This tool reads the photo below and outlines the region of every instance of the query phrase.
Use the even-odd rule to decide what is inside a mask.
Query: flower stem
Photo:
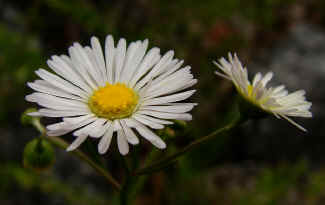
[[[77,149],[71,153],[78,157],[80,159],[87,163],[97,171],[97,173],[98,173],[105,177],[105,178],[113,187],[116,191],[120,191],[121,189],[121,185],[113,178],[111,174],[100,165],[95,162],[90,158],[83,152]],[[70,145],[62,139],[58,137],[52,136],[47,136],[46,133],[44,126],[38,121],[34,121],[33,123],[34,127],[38,129],[41,132],[42,136],[48,140],[55,145],[63,149],[65,149]]]
[[[71,152],[75,155],[80,159],[87,163],[92,167],[100,174],[105,177],[108,182],[111,183],[116,190],[119,191],[121,190],[121,186],[112,176],[109,172],[95,162],[91,159],[83,152],[79,150],[75,150],[75,151]],[[63,149],[65,149],[70,145],[60,138],[52,136],[46,136],[47,139],[54,144]]]
[[[158,171],[168,166],[172,163],[177,161],[179,157],[190,151],[200,145],[215,137],[216,135],[227,132],[236,126],[242,121],[239,117],[235,117],[230,123],[225,126],[214,131],[208,135],[200,138],[192,142],[177,152],[154,163],[135,172],[135,175],[139,175],[148,174]]]
[[[134,173],[130,172],[128,176],[121,192],[120,199],[120,203],[121,205],[125,205],[132,204],[132,203],[136,198],[137,193],[142,190],[143,187],[145,183],[149,176],[150,175],[140,176],[134,175]],[[158,149],[154,148],[153,149],[149,154],[144,163],[145,164],[150,164],[157,156],[160,153]]]

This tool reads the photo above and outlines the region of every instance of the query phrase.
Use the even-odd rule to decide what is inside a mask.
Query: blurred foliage
[[[20,114],[15,110],[21,111],[23,105],[22,100],[27,90],[25,86],[25,83],[32,78],[35,66],[40,66],[42,63],[41,51],[39,47],[39,43],[36,38],[32,37],[32,35],[28,36],[16,31],[12,31],[4,25],[0,23],[0,48],[1,52],[0,59],[0,94],[0,122],[8,121],[14,113],[15,118]]]
[[[322,204],[322,198],[325,197],[325,169],[323,168],[312,172],[306,160],[302,160],[294,164],[283,163],[276,167],[264,167],[266,166],[253,167],[249,166],[239,167],[232,165],[210,169],[191,176],[183,173],[184,168],[189,168],[182,162],[172,175],[167,178],[162,174],[155,174],[149,181],[148,186],[151,184],[154,188],[143,193],[135,203],[138,204],[160,204],[162,199],[169,204],[222,204],[245,205],[288,205],[292,204],[315,205]],[[38,203],[45,203],[45,201],[50,200],[48,203],[52,204],[51,200],[56,201],[61,204],[91,204],[98,205],[107,203],[116,204],[116,198],[103,193],[94,192],[82,186],[72,186],[59,179],[49,172],[41,175],[37,175],[14,164],[9,164],[0,166],[0,202],[5,202],[13,191],[19,193],[19,196],[25,197],[38,196]]]
[[[6,165],[0,165],[0,182],[1,180],[0,189],[0,203],[2,199],[3,201],[1,204],[7,200],[10,193],[14,191],[19,193],[21,192],[25,192],[26,196],[21,193],[22,196],[27,197],[38,196],[37,200],[39,204],[46,204],[49,196],[59,199],[58,203],[63,204],[77,204],[86,205],[91,204],[98,205],[107,204],[108,198],[106,194],[93,193],[86,189],[82,187],[78,186],[72,186],[59,180],[54,176],[50,173],[39,175],[22,168],[15,164],[8,164]],[[20,201],[18,196],[17,197],[17,203],[30,204],[22,197]]]
[[[25,85],[36,78],[34,71],[40,67],[47,68],[46,59],[55,54],[66,54],[69,46],[76,40],[84,45],[89,44],[89,36],[98,36],[103,43],[106,34],[113,34],[116,40],[124,36],[129,41],[148,38],[151,46],[158,46],[164,52],[174,48],[177,57],[193,67],[194,75],[200,80],[197,86],[198,92],[192,101],[200,102],[200,107],[195,108],[194,120],[186,125],[176,124],[161,132],[164,138],[168,138],[169,148],[161,154],[171,153],[179,147],[186,145],[190,140],[203,136],[227,121],[227,112],[232,109],[234,94],[230,84],[218,79],[212,74],[214,69],[211,61],[231,51],[243,52],[244,59],[251,58],[261,47],[270,45],[282,35],[273,35],[286,31],[291,7],[302,4],[308,11],[314,22],[325,25],[324,1],[319,0],[206,0],[202,2],[191,0],[170,1],[166,0],[92,0],[32,0],[28,1],[2,0],[0,4],[0,115],[3,146],[15,156],[11,163],[0,164],[0,204],[96,204],[116,203],[116,197],[101,179],[94,177],[90,182],[103,190],[90,189],[89,181],[81,186],[73,186],[67,178],[73,176],[74,181],[83,182],[82,177],[92,171],[73,166],[69,157],[59,155],[55,166],[56,172],[38,175],[25,170],[18,165],[23,148],[17,141],[31,140],[25,136],[34,136],[33,129],[21,131],[19,116],[30,105],[24,101],[24,96],[32,91]],[[169,167],[166,171],[153,175],[147,183],[137,203],[142,205],[149,204],[226,204],[245,205],[301,204],[311,205],[323,204],[325,195],[325,168],[315,168],[306,160],[294,163],[300,156],[295,156],[294,161],[281,164],[280,159],[271,162],[262,157],[263,163],[253,162],[253,168],[245,165],[245,153],[237,147],[243,146],[243,130],[240,129],[228,135],[219,136],[203,147],[184,157],[173,167]],[[116,146],[112,145],[109,153],[101,158],[96,151],[96,142],[88,141],[82,147],[87,153],[105,164],[117,178],[122,179]],[[151,147],[142,140],[140,146],[132,149],[141,160]],[[71,140],[71,136],[65,136],[67,140]]]

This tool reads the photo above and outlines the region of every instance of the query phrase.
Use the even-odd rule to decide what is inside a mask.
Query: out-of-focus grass
[[[223,204],[244,205],[305,204],[311,205],[320,203],[325,194],[325,182],[324,184],[325,173],[323,169],[316,171],[311,170],[305,160],[303,160],[295,164],[290,165],[286,163],[276,167],[239,167],[230,165],[190,174],[185,170],[190,168],[185,161],[181,161],[177,169],[174,170],[174,176],[167,177],[163,174],[155,174],[147,185],[155,184],[159,186],[151,190],[147,194],[160,197],[158,200],[164,199],[170,204]],[[13,164],[8,164],[0,166],[0,195],[3,200],[6,200],[7,194],[13,191],[23,192],[28,195],[39,194],[49,197],[59,198],[66,204],[99,204],[116,203],[116,197],[111,194],[105,194],[87,190],[87,187],[70,185],[58,179],[50,173],[36,174],[17,165]],[[146,204],[146,192],[138,200],[138,204]]]
[[[190,172],[190,168],[187,163],[180,163],[176,172],[180,172],[174,176],[179,177],[176,184],[173,177],[165,183],[165,187],[161,188],[169,200],[169,204],[221,204],[244,205],[289,205],[293,204],[310,205],[322,204],[325,191],[325,185],[324,181],[325,173],[323,169],[317,170],[312,170],[304,159],[294,164],[284,163],[275,167],[261,166],[244,166],[228,165],[206,170],[205,172],[200,172],[189,174],[183,174]]]
[[[0,60],[0,120],[1,124],[9,123],[13,116],[15,117],[19,116],[19,112],[24,110],[21,108],[24,107],[23,98],[27,91],[25,83],[33,78],[33,71],[40,66],[44,64],[41,52],[40,43],[36,36],[28,35],[23,34],[17,31],[10,31],[4,24],[0,24],[0,47],[1,51]]]

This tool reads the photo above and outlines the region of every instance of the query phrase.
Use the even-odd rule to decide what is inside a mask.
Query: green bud
[[[29,116],[28,113],[35,112],[38,110],[35,108],[28,108],[28,110],[27,108],[21,116],[21,123],[24,125],[32,124],[33,122],[33,120],[37,120],[41,119],[39,117]]]
[[[41,138],[36,138],[29,142],[25,147],[23,155],[23,162],[24,166],[38,172],[47,170],[48,169],[54,164],[55,158],[55,154],[51,144],[46,140]]]

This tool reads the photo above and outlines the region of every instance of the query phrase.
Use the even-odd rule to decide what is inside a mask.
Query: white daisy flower
[[[26,100],[45,107],[31,114],[35,116],[56,117],[62,118],[62,122],[47,126],[47,135],[52,136],[59,136],[72,132],[76,138],[66,150],[70,151],[75,149],[89,137],[99,138],[98,151],[102,154],[108,150],[113,134],[117,132],[117,142],[119,151],[123,156],[129,152],[129,143],[134,145],[140,143],[135,131],[158,148],[163,149],[167,146],[162,139],[149,129],[162,129],[165,125],[172,124],[171,120],[192,120],[192,115],[187,113],[197,104],[180,102],[190,97],[196,90],[182,91],[196,84],[197,80],[192,77],[190,65],[182,68],[183,60],[173,59],[174,52],[170,51],[161,57],[159,48],[155,47],[147,51],[148,45],[148,40],[132,42],[128,47],[125,39],[120,39],[115,48],[113,36],[107,36],[105,46],[105,53],[103,54],[101,46],[96,36],[91,38],[91,46],[82,47],[79,43],[75,43],[69,49],[69,55],[54,56],[46,63],[56,73],[54,74],[42,69],[37,70],[36,74],[43,80],[37,80],[27,85],[38,92],[26,96]]]
[[[256,107],[268,113],[272,114],[278,118],[283,118],[285,119],[298,128],[306,132],[306,129],[299,125],[288,117],[312,117],[312,114],[309,110],[312,104],[311,102],[306,101],[305,94],[305,90],[299,90],[289,94],[284,85],[282,85],[275,87],[271,87],[267,88],[266,86],[273,76],[273,72],[269,72],[263,77],[261,73],[257,73],[251,83],[248,77],[247,73],[247,69],[243,67],[236,54],[233,56],[229,53],[228,61],[223,58],[220,59],[219,62],[214,62],[215,65],[221,69],[223,73],[216,71],[215,74],[232,81],[235,86],[237,90],[243,98]]]

